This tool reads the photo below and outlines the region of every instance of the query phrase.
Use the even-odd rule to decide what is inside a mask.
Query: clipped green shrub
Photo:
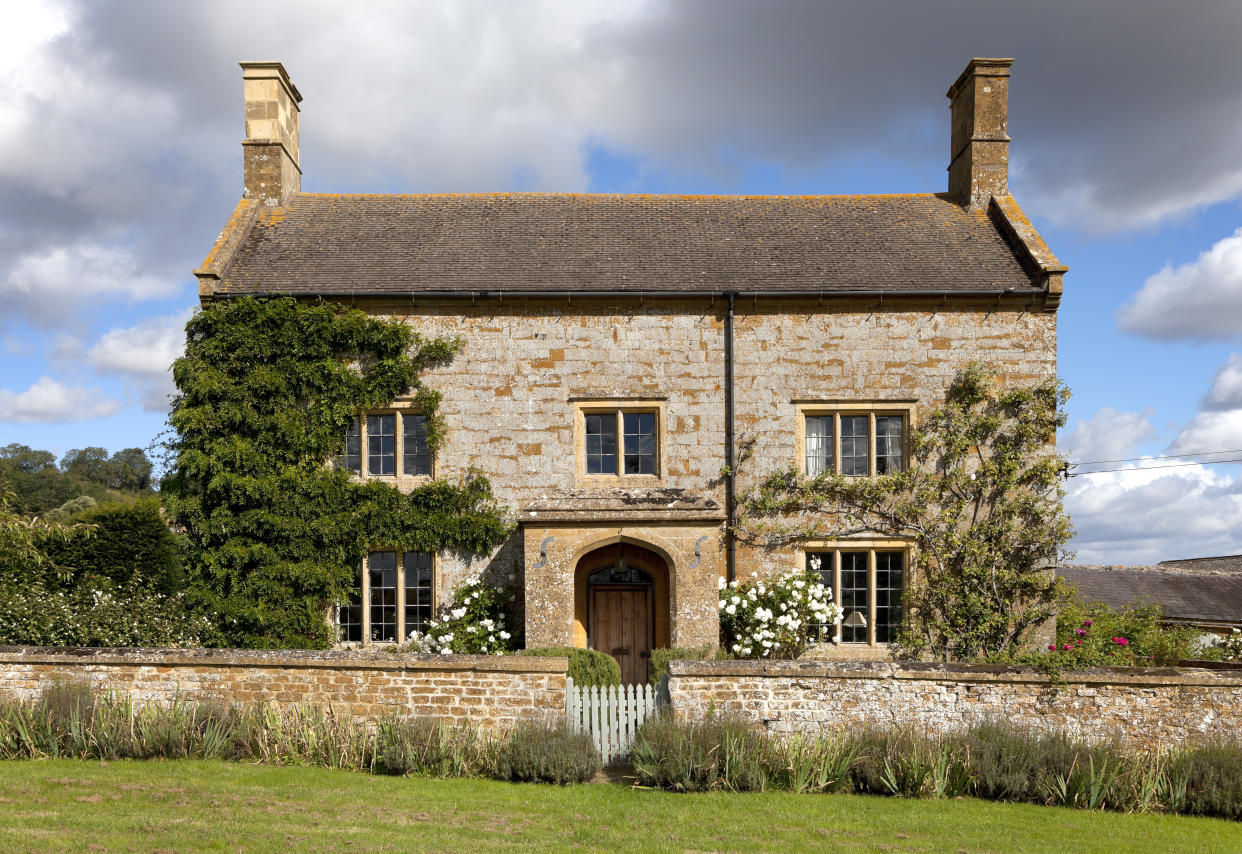
[[[586,733],[572,733],[562,724],[525,723],[514,728],[498,747],[491,771],[498,779],[519,782],[543,782],[561,785],[587,782],[600,770],[601,761],[591,736]]]
[[[1219,738],[1172,752],[1168,757],[1165,770],[1167,780],[1168,808],[1181,813],[1220,817],[1237,820],[1242,818],[1242,741]]]
[[[688,648],[674,647],[672,648],[659,648],[652,650],[649,663],[650,675],[650,684],[657,686],[667,671],[669,662],[675,660],[702,660],[713,657],[715,651],[711,648]]]
[[[620,665],[612,656],[593,650],[574,647],[546,647],[521,650],[518,655],[541,657],[565,657],[569,659],[568,675],[577,687],[619,685],[621,681]]]
[[[165,595],[175,594],[186,586],[180,543],[161,515],[158,498],[148,498],[126,503],[108,504],[81,512],[74,520],[95,526],[94,536],[50,543],[45,547],[49,557],[58,565],[72,569],[75,584],[92,583],[99,587],[101,579],[122,588],[139,579]]]

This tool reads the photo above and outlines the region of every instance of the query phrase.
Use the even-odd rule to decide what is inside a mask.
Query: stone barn
[[[979,360],[1008,382],[1038,382],[1056,373],[1056,318],[1064,271],[1008,193],[1007,101],[1011,59],[974,59],[951,87],[951,140],[947,193],[870,196],[721,196],[578,194],[314,194],[300,191],[299,93],[280,62],[242,62],[246,128],[243,197],[197,274],[202,302],[245,296],[287,296],[343,300],[375,314],[402,318],[424,335],[459,334],[467,343],[454,360],[429,372],[426,382],[442,393],[447,442],[434,456],[427,452],[423,419],[410,399],[358,416],[343,460],[361,478],[381,478],[401,489],[478,466],[520,523],[513,538],[485,560],[468,562],[451,555],[376,551],[360,566],[356,596],[335,609],[341,640],[380,644],[405,638],[463,583],[481,576],[514,582],[523,592],[528,646],[584,645],[615,655],[629,681],[643,681],[652,648],[709,646],[718,642],[717,579],[776,573],[815,562],[847,613],[834,650],[843,658],[881,658],[900,618],[911,544],[877,537],[807,542],[782,550],[751,549],[730,536],[733,496],[757,474],[791,466],[867,478],[908,465],[907,438],[922,414],[938,406],[956,371]],[[745,441],[753,455],[738,471],[738,447]]]

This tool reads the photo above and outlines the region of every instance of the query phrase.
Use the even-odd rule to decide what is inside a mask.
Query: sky
[[[1067,484],[1078,562],[1127,564],[1242,552],[1242,465],[1211,462],[1242,458],[1242,50],[1242,3],[1087,0],[1033,3],[680,0],[676,2],[275,2],[227,0],[193,3],[40,0],[6,6],[0,36],[0,439],[63,453],[82,446],[145,447],[162,431],[172,384],[167,365],[183,350],[183,326],[197,302],[192,269],[199,265],[241,194],[241,60],[281,60],[304,97],[301,125],[303,189],[312,192],[516,191],[788,194],[934,192],[946,189],[949,139],[948,87],[972,56],[1013,56],[1009,119],[1012,192],[1069,271],[1059,317],[1059,374],[1074,392],[1059,446],[1073,462],[1124,461],[1080,466]]]

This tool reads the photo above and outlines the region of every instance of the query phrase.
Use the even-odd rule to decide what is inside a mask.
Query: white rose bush
[[[519,649],[519,642],[506,627],[505,614],[508,596],[501,590],[476,582],[455,590],[453,605],[441,608],[436,619],[429,620],[426,633],[412,632],[408,639],[410,648],[417,652],[440,654],[467,654],[500,655]]]
[[[776,578],[760,579],[755,573],[744,583],[719,581],[719,602],[720,622],[725,648],[739,658],[772,658],[791,659],[799,657],[810,644],[831,639],[842,614],[840,607],[831,601],[832,595],[814,571],[792,571]]]

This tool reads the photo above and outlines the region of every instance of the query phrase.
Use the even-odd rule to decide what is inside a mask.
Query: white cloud
[[[1075,562],[1107,564],[1150,564],[1167,559],[1241,553],[1242,549],[1242,479],[1205,466],[1194,465],[1183,468],[1143,470],[1144,466],[1160,464],[1154,462],[1128,466],[1124,471],[1081,476],[1071,479],[1065,505],[1078,531],[1071,545],[1076,551]]]
[[[1120,411],[1105,406],[1090,419],[1077,421],[1072,429],[1058,443],[1062,451],[1073,461],[1089,461],[1114,460],[1133,456],[1134,449],[1143,443],[1155,439],[1155,432],[1149,420],[1150,412],[1141,413]]]
[[[1230,338],[1242,333],[1242,227],[1233,234],[1219,241],[1192,262],[1176,267],[1168,265],[1146,280],[1140,292],[1117,314],[1121,329],[1152,338],[1205,340]]]
[[[58,246],[18,258],[5,281],[0,282],[0,303],[10,311],[22,313],[38,325],[52,326],[72,319],[92,297],[102,295],[138,300],[169,296],[176,292],[178,283],[146,273],[138,257],[127,249],[97,244],[80,244],[73,246]]]
[[[0,389],[0,421],[26,423],[72,422],[107,416],[116,412],[121,407],[118,402],[107,397],[97,390],[66,386],[44,375],[27,389],[20,392]]]
[[[1242,354],[1232,353],[1225,364],[1220,368],[1215,376],[1210,390],[1204,401],[1204,409],[1212,411],[1225,411],[1233,409],[1242,409]]]
[[[103,335],[85,355],[98,373],[120,375],[139,396],[143,406],[147,411],[161,412],[167,409],[169,395],[175,391],[170,370],[172,362],[183,354],[185,342],[185,325],[193,311],[189,310],[172,316],[151,318],[135,326],[123,329],[113,329]]]

